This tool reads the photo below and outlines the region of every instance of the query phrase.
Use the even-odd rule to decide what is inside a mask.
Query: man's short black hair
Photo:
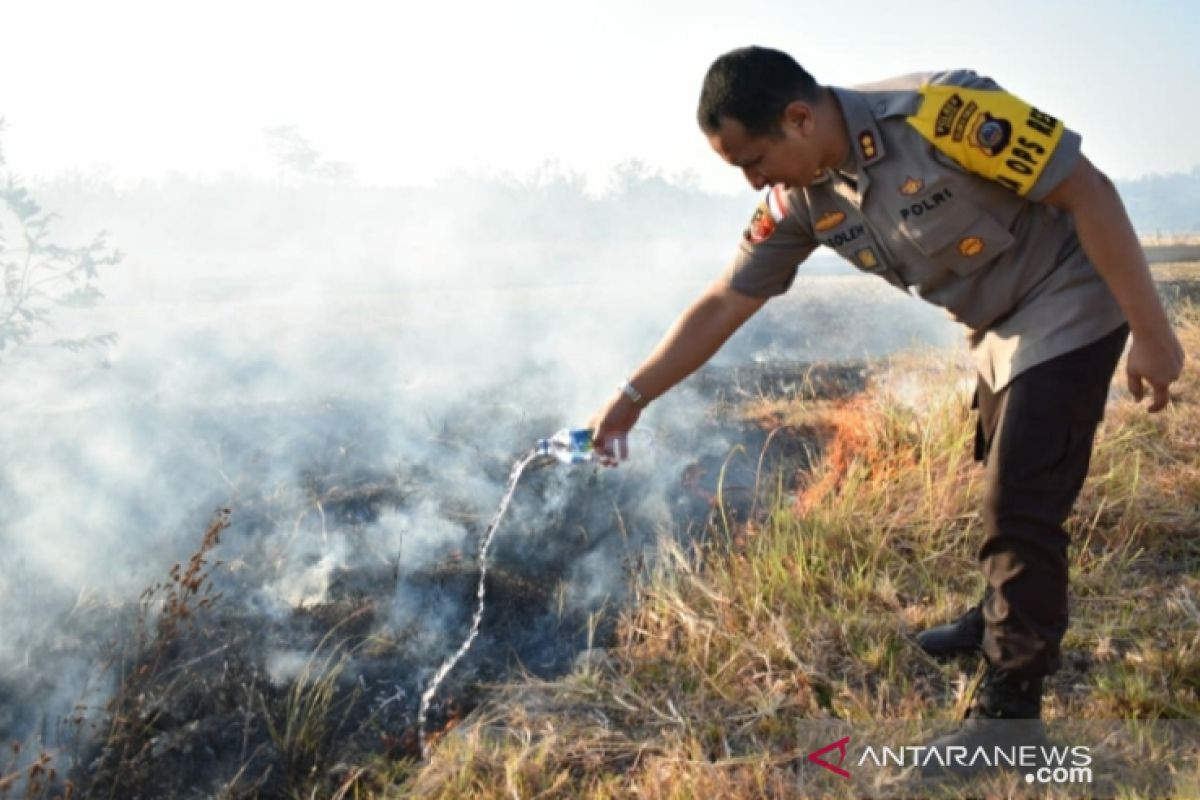
[[[703,84],[697,115],[700,126],[705,133],[711,135],[717,131],[723,117],[739,121],[750,136],[776,136],[780,134],[783,111],[793,101],[817,102],[819,88],[814,78],[790,56],[780,51],[756,46],[735,49],[719,57],[709,68]]]

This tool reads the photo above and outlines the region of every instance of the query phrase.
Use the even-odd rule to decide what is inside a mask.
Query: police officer
[[[1142,250],[1113,184],[1080,153],[1080,137],[1057,119],[968,70],[912,75],[854,90],[821,86],[786,53],[751,46],[724,54],[711,65],[703,84],[697,118],[714,151],[764,193],[729,268],[686,309],[646,360],[591,421],[599,448],[612,464],[621,456],[616,447],[647,405],[699,367],[771,297],[789,290],[799,266],[818,245],[830,246],[856,267],[945,309],[966,327],[978,376],[976,457],[985,463],[984,541],[978,556],[988,586],[981,605],[952,624],[920,635],[917,642],[936,655],[981,646],[989,666],[965,724],[947,743],[971,743],[992,719],[1040,720],[1043,677],[1059,668],[1059,646],[1067,625],[1067,536],[1062,526],[1080,490],[1115,367],[1132,331],[1127,367],[1128,389],[1140,401],[1149,389],[1151,413],[1167,405],[1169,386],[1181,373],[1184,356],[1153,285]]]

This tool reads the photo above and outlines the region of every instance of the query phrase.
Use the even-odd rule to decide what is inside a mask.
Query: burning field
[[[44,751],[14,747],[1,792],[53,797],[70,786],[85,797],[294,796],[318,786],[356,785],[374,774],[366,764],[418,762],[417,704],[429,678],[466,632],[480,576],[476,553],[493,495],[464,486],[458,494],[419,463],[372,469],[332,454],[289,484],[277,484],[218,510],[194,542],[195,551],[147,588],[133,607],[81,601],[54,622],[61,636],[28,647],[25,663],[2,681],[7,739],[45,741]],[[480,636],[437,694],[430,710],[429,741],[435,743],[492,692],[492,685],[522,674],[547,679],[567,674],[583,652],[611,643],[626,590],[654,563],[660,535],[699,543],[718,518],[733,522],[754,515],[754,504],[770,502],[770,476],[803,472],[818,443],[808,431],[782,432],[716,413],[683,430],[661,430],[653,453],[639,453],[644,465],[613,472],[540,466],[526,473],[493,548]],[[836,396],[861,389],[865,368],[785,365],[773,373],[767,368],[709,369],[696,389],[718,406],[782,380],[794,396]],[[81,703],[57,720],[48,718],[62,686],[38,667],[69,662],[71,652],[97,652],[112,693],[100,706]],[[470,450],[484,435],[464,424],[435,431],[440,448]],[[482,483],[501,480],[508,458],[477,451],[471,455]],[[669,474],[647,490],[647,470]],[[731,445],[756,458],[727,458]],[[531,421],[531,432],[555,424]],[[684,462],[675,453],[696,454]]]
[[[957,379],[965,374],[936,353],[900,357],[878,366],[864,392],[834,401],[766,397],[739,407],[744,419],[813,432],[823,455],[795,484],[784,481],[763,516],[724,526],[699,555],[671,545],[618,626],[615,646],[562,680],[509,686],[402,786],[421,797],[662,797],[961,796],[961,787],[913,784],[909,774],[851,783],[813,767],[805,755],[843,734],[923,737],[941,722],[961,717],[981,665],[971,657],[946,666],[928,659],[908,638],[911,632],[954,616],[977,599],[982,587],[973,562],[979,531],[980,474],[971,459],[969,397]],[[1072,627],[1065,642],[1065,667],[1051,680],[1046,713],[1053,731],[1080,733],[1091,720],[1096,768],[1088,797],[1188,797],[1200,795],[1200,546],[1200,413],[1195,405],[1196,377],[1192,368],[1177,388],[1173,406],[1161,417],[1148,417],[1116,382],[1087,487],[1068,526],[1073,536]],[[1173,307],[1190,360],[1200,354],[1200,313],[1186,301]],[[970,787],[979,796],[1027,796],[1020,774],[995,774]],[[1034,796],[1077,796],[1082,787],[1063,786]]]
[[[585,331],[549,347],[533,338],[543,327],[571,328],[571,319],[549,318],[542,303],[509,293],[498,304],[486,297],[462,325],[437,304],[383,321],[379,304],[355,301],[333,314],[328,304],[258,302],[179,306],[133,301],[97,310],[90,324],[119,326],[130,343],[92,369],[68,373],[34,360],[7,366],[24,380],[6,384],[4,434],[11,447],[0,486],[9,514],[0,561],[0,739],[13,745],[0,765],[0,797],[123,797],[298,796],[374,780],[381,766],[419,764],[418,705],[434,673],[466,637],[480,584],[479,544],[513,462],[539,437],[578,420],[544,411],[571,408],[578,417],[597,401],[569,371]],[[828,367],[772,360],[752,330],[730,361],[712,366],[646,422],[656,433],[654,446],[621,471],[540,467],[525,474],[491,550],[480,636],[433,696],[427,724],[434,743],[504,683],[525,675],[549,680],[570,673],[581,653],[610,644],[631,590],[657,563],[660,539],[696,547],[714,522],[747,520],[770,501],[774,476],[804,471],[817,447],[808,430],[785,435],[728,413],[742,399],[777,394],[832,397],[861,390],[866,372],[861,361]],[[328,315],[297,340],[288,321],[296,306]],[[489,335],[511,346],[479,352]],[[163,334],[164,311],[174,324]]]
[[[971,603],[981,587],[973,564],[980,476],[971,458],[966,368],[960,351],[931,350],[860,361],[847,346],[820,365],[781,360],[778,328],[749,330],[727,359],[703,370],[646,422],[656,431],[655,446],[618,470],[542,466],[524,475],[491,549],[480,635],[438,690],[428,714],[429,759],[422,759],[417,707],[432,675],[467,635],[479,586],[478,545],[512,464],[537,437],[570,423],[559,415],[530,416],[496,398],[544,393],[547,408],[584,408],[588,403],[543,382],[524,387],[481,379],[453,405],[430,409],[448,395],[435,375],[396,374],[383,353],[355,353],[352,366],[377,391],[408,393],[394,409],[336,393],[299,406],[243,381],[231,397],[190,375],[155,390],[177,398],[211,390],[212,402],[181,405],[150,396],[137,408],[150,423],[111,440],[131,452],[159,447],[163,430],[202,430],[210,451],[152,463],[210,477],[167,514],[145,507],[126,562],[87,542],[74,554],[26,546],[23,562],[7,557],[0,607],[13,611],[1,625],[0,736],[13,743],[0,763],[0,797],[784,797],[836,793],[841,787],[811,784],[796,730],[810,721],[937,721],[961,710],[976,663],[934,664],[905,637]],[[1200,713],[1200,548],[1200,419],[1191,372],[1168,413],[1149,419],[1116,389],[1089,483],[1072,523],[1074,600],[1066,669],[1055,676],[1048,713],[1059,718],[1196,718]],[[13,468],[4,492],[30,525],[112,520],[110,506],[41,510],[21,506],[48,481],[31,463],[19,481]],[[84,405],[26,413],[64,449],[106,419],[103,407]],[[134,468],[132,456],[123,474],[107,474],[104,489],[127,500],[157,481],[180,487],[188,481]],[[1200,358],[1200,315],[1182,299],[1175,307],[1190,359]],[[301,349],[328,363],[345,363],[349,353],[306,341]],[[1194,756],[1172,785],[1179,795],[1200,781]],[[1118,741],[1107,756],[1126,767],[1140,752]],[[90,475],[87,449],[69,452],[81,479]]]

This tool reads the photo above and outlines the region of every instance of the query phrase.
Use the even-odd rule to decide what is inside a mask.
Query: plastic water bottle
[[[547,439],[538,439],[536,448],[539,455],[549,455],[566,464],[577,464],[591,462],[595,457],[592,436],[592,431],[588,429],[563,429]]]
[[[597,458],[591,429],[562,429],[549,438],[537,440],[536,453],[540,456],[550,456],[565,464],[578,464],[592,462]],[[634,442],[639,449],[648,449],[654,442],[654,434],[646,429],[637,429],[628,433],[624,438],[625,442]],[[627,452],[626,445],[622,443],[621,452]]]

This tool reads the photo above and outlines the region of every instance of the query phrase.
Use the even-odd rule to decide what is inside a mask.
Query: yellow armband
[[[1060,121],[1002,90],[983,90],[944,85],[927,85],[919,90],[922,97],[920,108],[906,120],[940,151],[969,171],[1000,183],[1023,196],[1033,188],[1063,135],[1064,127]]]

